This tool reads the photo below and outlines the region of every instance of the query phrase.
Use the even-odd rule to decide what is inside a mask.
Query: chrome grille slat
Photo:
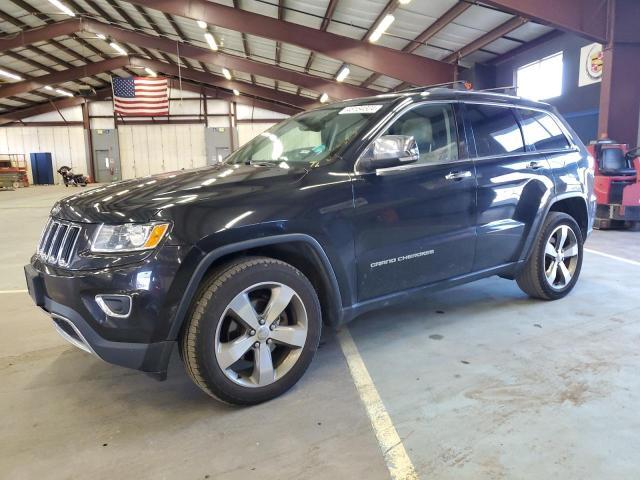
[[[68,225],[60,223],[55,238],[53,242],[50,255],[49,260],[55,264],[58,260],[60,251],[68,232]]]
[[[43,253],[45,257],[49,256],[58,231],[59,223],[55,221],[52,224],[49,236],[48,235],[47,241],[44,248]]]
[[[52,218],[49,218],[46,223],[44,228],[42,231],[38,245],[37,252],[40,253],[42,252],[44,244],[52,222]]]
[[[75,248],[75,245],[80,235],[80,227],[75,226],[71,226],[67,233],[67,237],[63,243],[63,248],[61,248],[60,254],[58,262],[61,266],[66,266],[70,262],[71,254]]]
[[[50,217],[46,225],[36,254],[46,263],[55,265],[66,266],[70,263],[74,250],[82,229],[81,226],[72,222],[58,220]]]

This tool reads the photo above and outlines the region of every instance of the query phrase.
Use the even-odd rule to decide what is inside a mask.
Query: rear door
[[[472,139],[470,148],[475,151],[475,161],[478,185],[477,210],[477,242],[473,271],[482,271],[518,260],[521,250],[538,212],[548,197],[554,186],[548,162],[544,154],[533,151],[525,142],[515,109],[505,105],[482,103],[464,103],[465,126],[470,130]]]
[[[365,300],[424,285],[468,273],[472,268],[475,240],[475,209],[476,181],[473,161],[469,159],[465,148],[460,147],[454,104],[430,102],[415,106],[403,114],[382,134],[414,136],[419,147],[420,161],[414,164],[382,169],[375,173],[359,174],[354,183],[354,227],[359,301]]]
[[[515,109],[519,117],[525,140],[531,151],[546,158],[551,174],[555,180],[556,194],[561,195],[567,191],[577,191],[582,192],[583,184],[582,178],[576,175],[576,162],[580,162],[582,158],[578,148],[570,141],[557,120],[547,112],[522,108]]]

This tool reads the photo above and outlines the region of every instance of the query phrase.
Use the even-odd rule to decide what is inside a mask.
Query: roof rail
[[[472,85],[470,82],[462,80],[458,80],[456,81],[443,83],[405,89],[395,92],[399,94],[402,93],[408,93],[425,91],[440,88],[448,88],[456,90],[472,90]]]
[[[498,87],[478,90],[484,92],[497,92],[497,93],[501,92],[510,95],[516,95],[517,91],[517,87],[515,85],[511,85],[511,86]]]

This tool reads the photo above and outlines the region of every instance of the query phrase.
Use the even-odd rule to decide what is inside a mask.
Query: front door
[[[473,163],[459,147],[459,138],[454,107],[446,103],[425,103],[414,107],[405,113],[386,130],[382,135],[412,135],[416,140],[420,153],[419,163],[399,168],[382,169],[375,173],[359,175],[354,182],[355,217],[354,222],[358,293],[359,302],[469,273],[473,263],[475,239],[475,209],[476,181]]]

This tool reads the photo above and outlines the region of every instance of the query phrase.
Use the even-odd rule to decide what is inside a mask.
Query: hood
[[[221,165],[171,172],[99,186],[60,200],[52,209],[52,216],[77,222],[98,223],[106,222],[113,223],[144,222],[160,216],[167,218],[161,213],[177,206],[185,206],[191,203],[204,202],[231,197],[242,196],[288,186],[299,181],[308,171],[303,168],[283,168],[272,166],[244,165]]]

